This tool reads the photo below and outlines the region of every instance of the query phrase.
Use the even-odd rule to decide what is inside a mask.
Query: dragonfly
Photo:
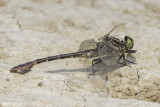
[[[46,62],[63,59],[70,58],[94,58],[92,61],[91,70],[92,68],[92,74],[96,73],[94,69],[96,65],[103,62],[107,63],[106,65],[112,64],[114,62],[115,63],[117,63],[121,65],[125,65],[130,66],[126,63],[128,62],[134,64],[136,63],[127,59],[125,54],[129,54],[137,52],[135,51],[137,50],[132,50],[134,43],[133,39],[129,36],[125,36],[123,41],[115,37],[111,36],[110,35],[113,30],[119,26],[115,26],[111,31],[102,37],[98,39],[98,43],[93,40],[89,41],[85,41],[81,43],[79,51],[77,52],[70,53],[57,55],[53,56],[49,56],[45,58],[37,59],[14,67],[9,71],[12,73],[24,74],[29,72],[33,66]],[[121,59],[123,59],[123,62],[120,62]],[[92,47],[88,49],[87,49],[88,47]],[[112,61],[110,60],[113,60],[113,62]]]

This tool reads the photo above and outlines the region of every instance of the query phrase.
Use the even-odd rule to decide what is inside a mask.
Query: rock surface
[[[113,107],[123,107],[127,106],[132,107],[156,107],[160,106],[160,36],[160,8],[158,0],[113,0],[115,1],[107,0],[67,0],[69,1],[61,0],[0,0],[0,78],[0,100],[1,106],[7,107],[10,106],[55,106],[64,106],[68,107],[73,106],[104,107],[108,106]],[[83,63],[78,60],[80,59],[67,59],[44,63],[33,67],[32,72],[22,75],[10,73],[10,69],[14,66],[36,59],[63,53],[75,52],[79,49],[79,44],[84,40],[93,38],[97,39],[109,32],[115,25],[123,23],[123,27],[116,29],[112,34],[121,39],[126,35],[131,35],[135,42],[134,49],[138,50],[134,55],[137,64],[134,65],[122,67],[111,72],[104,73],[107,75],[97,75],[93,76],[88,79],[88,72],[83,72]]]

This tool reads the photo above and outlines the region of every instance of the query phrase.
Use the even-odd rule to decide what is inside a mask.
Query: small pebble
[[[38,86],[42,86],[42,82],[40,82],[39,81]]]
[[[10,79],[6,79],[6,81],[10,81]]]
[[[106,81],[108,81],[108,76],[106,76]]]

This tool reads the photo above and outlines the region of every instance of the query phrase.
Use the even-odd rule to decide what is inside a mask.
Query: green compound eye
[[[133,47],[133,43],[134,45],[133,40],[133,39],[128,36],[125,36],[125,41],[126,43],[125,44],[128,49],[132,49]]]

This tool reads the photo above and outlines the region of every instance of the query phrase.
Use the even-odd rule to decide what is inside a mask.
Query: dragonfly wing
[[[82,41],[79,47],[79,51],[90,50],[91,49],[95,49],[97,46],[97,42],[93,39],[89,39]],[[87,68],[91,66],[92,64],[92,62],[93,58],[98,56],[98,54],[97,53],[93,51],[93,52],[88,53],[83,56],[86,58],[81,58],[78,60],[82,63],[83,63],[84,68]]]
[[[89,50],[92,49],[96,49],[97,47],[97,42],[93,39],[89,39],[87,40],[83,40],[85,41],[81,42],[79,49],[79,51]],[[89,58],[96,57],[98,54],[95,52],[90,52],[92,53],[88,53],[86,57]]]
[[[102,37],[97,40],[102,41],[110,35],[117,27],[121,25],[121,24],[117,25],[116,25],[112,30]]]
[[[119,54],[118,50],[116,50],[111,46],[111,42],[106,42],[108,43],[103,43],[99,45],[101,46],[98,46],[98,54],[101,59],[105,64],[107,66],[113,65],[117,65],[118,63],[117,62],[119,58]]]

